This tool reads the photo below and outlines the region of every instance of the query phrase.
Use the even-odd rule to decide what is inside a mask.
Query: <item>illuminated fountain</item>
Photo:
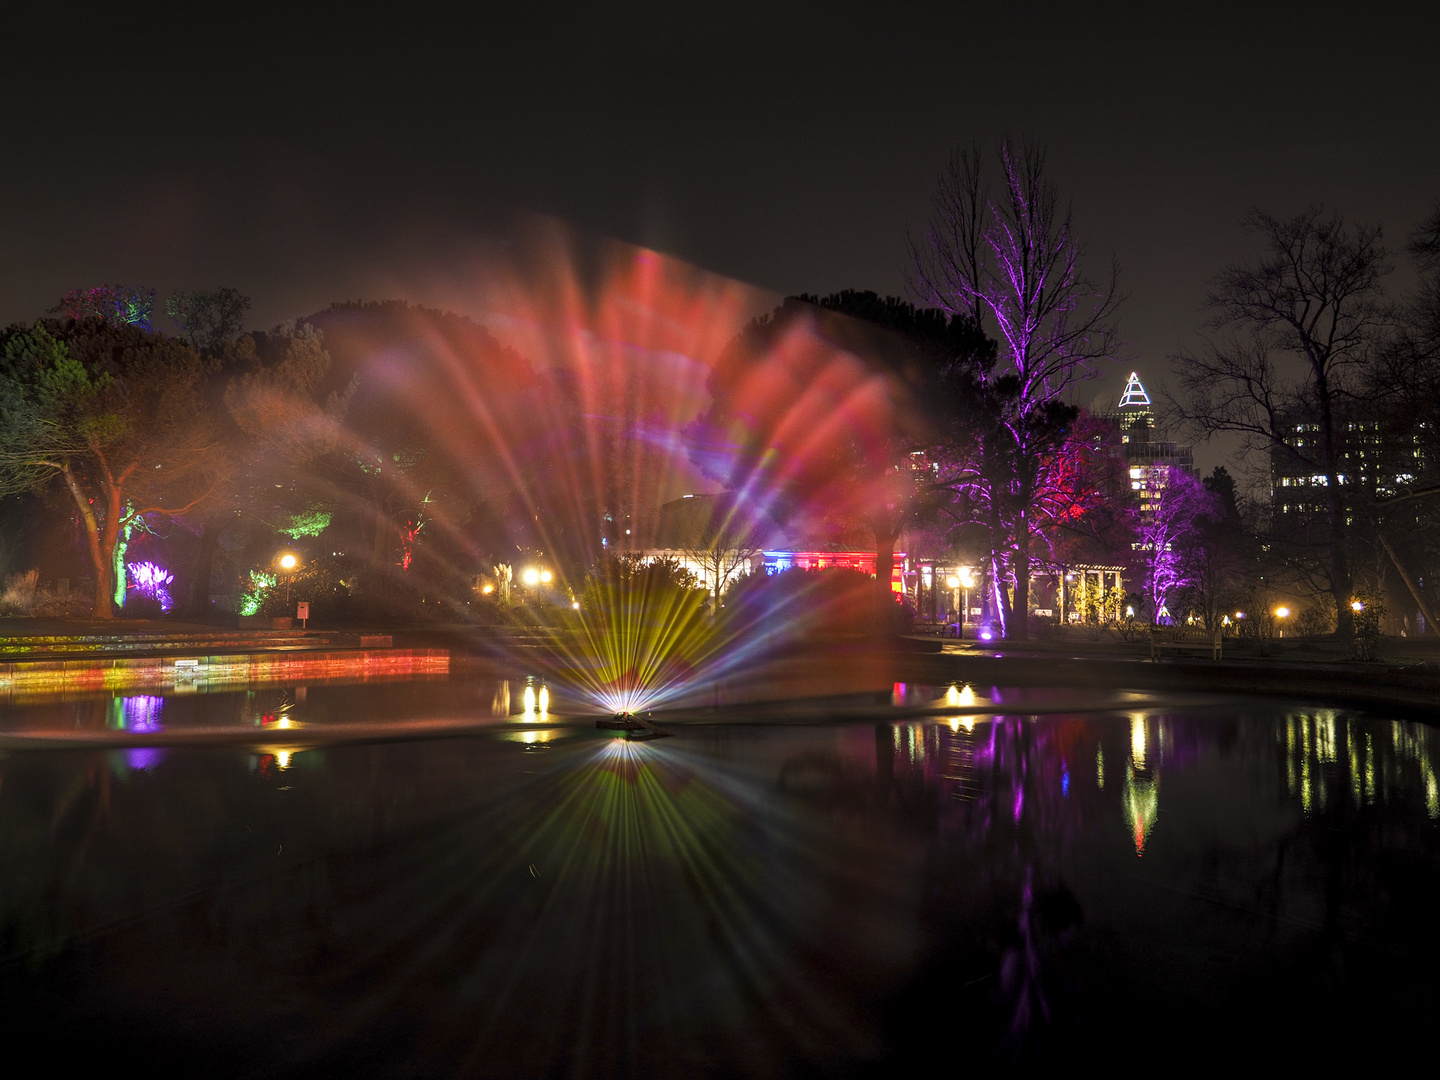
[[[423,377],[393,378],[394,402],[427,431],[451,473],[462,476],[472,505],[505,508],[501,525],[518,555],[495,558],[438,499],[424,503],[429,529],[469,543],[465,557],[488,568],[476,597],[508,600],[519,631],[545,645],[538,662],[532,649],[515,660],[612,717],[628,714],[632,720],[751,665],[786,635],[799,611],[748,619],[720,608],[718,576],[707,591],[653,558],[663,505],[698,491],[731,488],[731,517],[788,519],[856,514],[885,493],[885,469],[837,470],[837,445],[853,458],[880,446],[894,397],[888,381],[805,319],[797,319],[758,363],[730,370],[725,418],[697,424],[712,402],[717,371],[748,321],[775,306],[775,297],[652,252],[616,245],[587,253],[559,230],[517,244],[505,260],[483,262],[462,302],[500,343],[485,355],[430,331],[425,346],[438,360]],[[770,449],[752,461],[740,449],[761,444]]]

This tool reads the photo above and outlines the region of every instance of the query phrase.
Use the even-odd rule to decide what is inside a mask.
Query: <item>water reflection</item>
[[[29,753],[0,758],[0,983],[19,1028],[52,1035],[83,1010],[96,1048],[128,1045],[143,1060],[170,1046],[254,1046],[250,1072],[771,1074],[797,1071],[913,1073],[962,1045],[975,1063],[1069,1063],[1181,1044],[1229,1052],[1252,1041],[1336,1046],[1329,1018],[1340,1002],[1358,1034],[1370,1021],[1415,1022],[1436,996],[1423,976],[1440,957],[1426,932],[1429,897],[1439,885],[1434,734],[1424,726],[1333,711],[944,716],[919,722],[757,727],[688,725],[664,743],[637,744],[551,723],[542,685],[515,682],[520,709],[482,738],[296,750],[284,738],[362,701],[262,691],[226,706],[263,732],[263,748]],[[173,706],[116,701],[124,724],[170,722]],[[482,714],[496,709],[501,686],[451,689]]]
[[[113,729],[140,732],[160,731],[165,699],[159,696],[145,695],[114,697],[109,702],[106,726]]]
[[[1437,785],[1433,728],[1399,721],[1376,725],[1331,709],[1287,715],[1283,731],[1277,733],[1277,740],[1283,739],[1287,793],[1298,798],[1306,815],[1323,811],[1332,800],[1347,796],[1354,807],[1373,805],[1377,799],[1412,798],[1423,792],[1425,809],[1432,819],[1440,818],[1440,790]],[[1377,766],[1377,740],[1380,746]]]

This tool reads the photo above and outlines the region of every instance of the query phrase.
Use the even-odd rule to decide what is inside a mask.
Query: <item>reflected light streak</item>
[[[1141,714],[1136,714],[1131,717],[1131,746],[1133,765],[1136,770],[1143,770],[1146,766],[1146,728],[1145,717]]]

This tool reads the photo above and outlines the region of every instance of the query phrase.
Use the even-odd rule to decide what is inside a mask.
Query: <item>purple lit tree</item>
[[[1172,596],[1179,588],[1194,585],[1195,563],[1191,550],[1201,541],[1203,527],[1221,514],[1221,503],[1217,495],[1200,480],[1183,468],[1167,467],[1157,479],[1158,499],[1154,500],[1150,516],[1139,521],[1136,531],[1144,574],[1144,594],[1151,607],[1151,620],[1158,622]]]
[[[994,363],[975,367],[966,390],[973,416],[968,444],[960,449],[961,465],[949,474],[956,491],[991,535],[992,581],[1012,583],[1010,589],[997,588],[996,601],[1009,638],[1026,638],[1028,595],[1038,517],[1043,520],[1048,470],[1069,468],[1062,448],[1077,411],[1063,399],[1077,380],[1090,376],[1096,363],[1111,357],[1115,343],[1115,318],[1119,302],[1118,271],[1113,266],[1105,284],[1095,284],[1081,268],[1085,248],[1074,236],[1069,210],[1061,210],[1056,186],[1046,177],[1044,152],[1036,146],[1007,143],[1000,147],[1001,194],[993,200],[985,181],[979,149],[957,152],[942,179],[926,242],[911,244],[915,267],[910,286],[924,301],[994,332],[1001,348]]]

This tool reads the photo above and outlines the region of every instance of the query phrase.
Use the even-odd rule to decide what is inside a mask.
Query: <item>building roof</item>
[[[1152,403],[1136,372],[1132,371],[1118,405],[1119,409],[1134,408],[1149,408]]]

